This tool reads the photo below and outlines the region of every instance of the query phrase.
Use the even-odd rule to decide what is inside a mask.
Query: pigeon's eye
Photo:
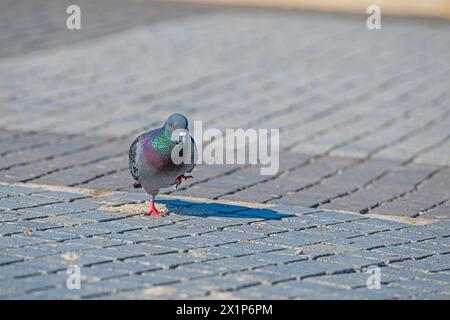
[[[174,123],[171,124],[172,129],[176,129],[176,124]]]

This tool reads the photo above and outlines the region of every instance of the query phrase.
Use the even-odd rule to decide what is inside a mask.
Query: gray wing
[[[139,170],[137,152],[137,148],[139,143],[142,143],[142,141],[145,135],[145,133],[137,137],[132,143],[129,149],[129,166],[130,172],[132,176],[135,181],[138,181],[139,177]]]

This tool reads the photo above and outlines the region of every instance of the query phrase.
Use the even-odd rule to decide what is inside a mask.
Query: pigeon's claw
[[[180,184],[181,184],[183,180],[186,180],[190,178],[193,178],[193,176],[189,175],[180,175],[180,176],[176,178],[175,183],[176,183],[176,187],[177,189]]]
[[[163,213],[158,211],[155,206],[154,201],[153,199],[152,201],[151,210],[146,214],[149,216],[153,214],[156,216],[160,217],[164,217],[166,215]]]
[[[165,215],[165,214],[160,212],[156,210],[156,208],[152,209],[146,214],[149,216],[153,214],[154,215],[160,217],[164,217]]]

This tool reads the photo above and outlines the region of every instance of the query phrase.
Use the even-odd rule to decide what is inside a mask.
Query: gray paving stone
[[[450,294],[449,290],[448,285],[445,285],[428,282],[419,280],[404,280],[406,281],[396,282],[389,285],[392,287],[396,287],[408,289],[412,291],[414,296],[420,295],[425,293],[428,292],[432,292],[432,293],[436,292]]]
[[[422,259],[414,261],[410,260],[398,262],[392,264],[393,267],[402,268],[424,272],[436,272],[449,269],[448,265],[435,264],[427,260],[427,258]]]
[[[383,263],[381,261],[373,259],[367,258],[363,258],[354,256],[338,255],[331,255],[333,256],[322,257],[324,258],[319,258],[318,261],[322,261],[332,263],[339,264],[345,266],[353,267],[361,269],[361,268],[365,268],[371,266],[375,266],[380,265]]]
[[[236,290],[240,288],[245,287],[252,285],[256,285],[258,282],[254,280],[243,278],[237,277],[233,275],[227,276],[220,277],[220,278],[216,277],[212,279],[208,278],[203,278],[192,280],[192,283],[196,286],[201,288],[207,292],[222,291],[229,291]]]
[[[10,264],[15,262],[19,262],[23,260],[23,258],[7,256],[5,255],[1,255],[0,258],[0,265],[5,265]]]
[[[393,245],[398,245],[403,244],[411,242],[406,239],[395,238],[389,237],[384,237],[382,232],[381,234],[376,234],[355,238],[350,239],[347,243],[354,246],[365,249],[371,249]]]
[[[419,250],[401,245],[400,246],[386,247],[379,248],[372,250],[373,252],[380,253],[380,258],[384,261],[392,262],[399,261],[412,258],[417,259],[426,257],[431,254],[423,250]]]
[[[323,296],[327,293],[331,292],[328,287],[321,285],[304,281],[295,281],[291,280],[291,281],[284,282],[273,285],[265,285],[246,288],[237,292],[236,295],[241,298],[252,299],[260,299],[264,300],[269,299],[309,299],[317,295]],[[336,287],[332,289],[336,292]],[[262,292],[268,293],[266,295]]]
[[[128,261],[134,262],[138,262],[152,267],[159,268],[166,268],[192,263],[198,260],[199,258],[194,257],[181,254],[173,252],[167,254],[156,256],[146,256],[133,258]]]
[[[411,248],[415,249],[422,250],[429,253],[445,254],[450,252],[449,247],[440,243],[439,239],[435,240],[427,240],[422,242],[407,244],[403,244],[402,246],[406,248]]]
[[[262,272],[263,271],[271,272],[277,274],[281,274],[288,277],[293,277],[298,279],[303,278],[315,276],[320,276],[328,273],[332,273],[340,271],[351,270],[351,268],[341,266],[337,264],[323,262],[317,261],[300,261],[297,262],[275,266],[270,266],[261,268]]]
[[[310,214],[313,218],[321,220],[329,220],[339,222],[348,222],[362,220],[366,219],[363,216],[359,215],[340,212],[326,211],[322,211],[320,212],[312,213]]]
[[[350,289],[361,288],[365,288],[366,284],[369,274],[352,272],[353,273],[345,273],[334,275],[324,275],[326,276],[308,278],[303,281],[307,282],[315,283],[335,288]]]

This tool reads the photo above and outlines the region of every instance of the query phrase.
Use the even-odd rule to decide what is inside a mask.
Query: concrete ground
[[[115,0],[78,1],[82,11],[82,30],[65,29],[67,1],[41,0],[33,1],[2,1],[0,10],[0,298],[354,298],[358,299],[419,298],[450,298],[450,59],[449,21],[382,17],[382,30],[367,30],[365,17],[288,11]],[[133,188],[127,161],[127,148],[136,134],[159,125],[173,111],[185,113],[191,121],[202,120],[204,128],[280,128],[280,172],[264,177],[255,165],[199,165],[179,189],[164,189],[158,200],[170,214],[162,219],[145,217],[149,197]],[[67,268],[73,265],[81,267],[81,290],[66,289]],[[374,270],[381,273],[381,289],[368,289],[366,283]]]

